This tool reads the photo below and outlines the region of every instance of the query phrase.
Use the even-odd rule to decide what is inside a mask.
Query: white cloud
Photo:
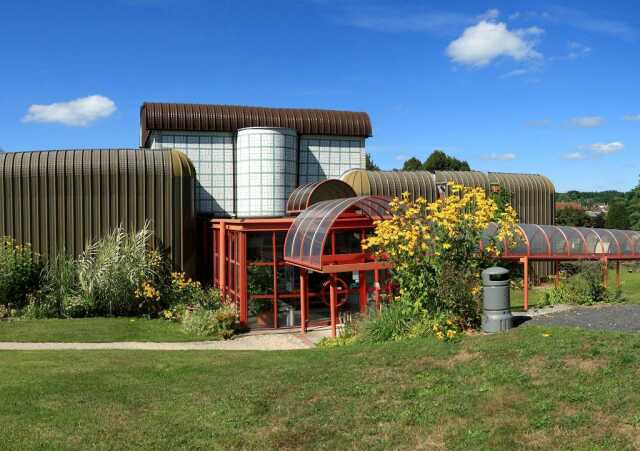
[[[500,78],[504,79],[509,78],[522,76],[527,74],[531,72],[529,69],[515,69],[500,76]]]
[[[408,159],[405,155],[400,154],[395,156],[395,160],[399,161],[403,161],[403,162]]]
[[[44,105],[35,104],[30,106],[26,114],[23,118],[24,122],[59,123],[66,125],[79,127],[86,126],[95,120],[109,116],[117,109],[115,103],[109,98],[99,95],[93,95],[81,98],[65,102],[61,102]]]
[[[633,115],[625,115],[623,119],[626,121],[640,121],[640,114],[637,114]]]
[[[583,148],[589,149],[597,153],[597,154],[606,155],[614,153],[624,149],[624,144],[619,141],[607,143],[596,143],[580,147]]]
[[[484,160],[490,160],[507,161],[516,159],[516,155],[513,153],[504,153],[500,154],[494,153],[490,153],[492,154],[486,154],[481,157]]]
[[[539,35],[544,32],[540,28],[534,27],[512,31],[508,30],[505,23],[483,20],[478,23],[465,29],[461,36],[449,44],[446,51],[448,56],[455,62],[474,66],[483,66],[488,64],[497,57],[507,56],[519,61],[542,57],[540,53],[535,50],[536,41],[531,37]]]
[[[583,128],[592,128],[600,126],[604,123],[604,118],[597,116],[585,116],[583,117],[574,117],[570,119],[570,123],[575,126]]]
[[[564,155],[563,154],[563,159],[568,160],[573,160],[575,161],[579,160],[583,160],[587,158],[585,154],[581,152],[572,152]]]

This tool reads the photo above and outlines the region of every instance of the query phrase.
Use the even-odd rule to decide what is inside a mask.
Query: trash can
[[[512,328],[512,317],[510,305],[510,281],[509,270],[499,267],[491,267],[482,271],[483,293],[482,331],[490,333],[501,332]]]

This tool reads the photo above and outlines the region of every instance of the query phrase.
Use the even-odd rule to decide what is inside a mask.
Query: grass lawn
[[[558,449],[634,449],[640,446],[640,335],[588,332],[569,329],[526,326],[502,335],[465,337],[452,345],[428,339],[374,346],[356,345],[344,348],[278,352],[226,352],[80,351],[0,352],[0,394],[0,427],[3,449],[159,449],[318,448],[337,449]]]
[[[205,340],[211,338],[200,338],[185,334],[179,324],[159,319],[150,320],[138,318],[87,318],[83,319],[14,320],[8,321],[0,321],[0,341],[39,342],[101,342],[124,341],[139,341],[172,342]]]
[[[626,266],[621,266],[621,288],[625,302],[631,303],[640,304],[640,272],[635,272],[629,273]],[[544,299],[544,291],[554,285],[548,283],[545,287],[531,287],[529,290],[529,307],[539,305]],[[514,310],[522,310],[523,303],[524,299],[522,290],[511,289],[511,305]],[[609,269],[609,291],[613,294],[615,291],[615,270]]]

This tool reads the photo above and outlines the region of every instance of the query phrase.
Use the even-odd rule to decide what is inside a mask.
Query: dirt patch
[[[522,366],[522,369],[525,374],[531,378],[534,384],[539,382],[546,368],[548,363],[545,357],[541,355],[537,355],[532,357],[527,360],[525,365]]]
[[[564,362],[567,367],[577,369],[584,372],[592,373],[598,370],[607,366],[607,362],[605,359],[583,358],[570,357],[565,359]]]

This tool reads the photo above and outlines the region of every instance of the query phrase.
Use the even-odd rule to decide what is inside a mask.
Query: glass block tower
[[[175,149],[183,151],[193,162],[196,171],[195,206],[200,215],[212,217],[276,217],[285,215],[287,197],[297,186],[331,178],[337,178],[350,169],[365,169],[365,140],[373,134],[368,113],[325,110],[246,107],[242,106],[145,103],[141,109],[141,147],[153,149]]]

